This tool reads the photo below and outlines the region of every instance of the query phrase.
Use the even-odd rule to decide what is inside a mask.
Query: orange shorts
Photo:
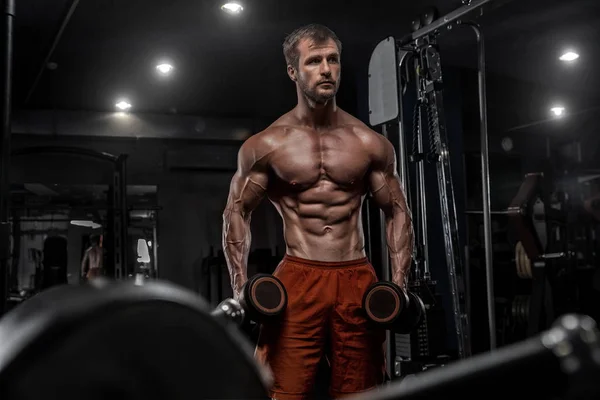
[[[367,288],[377,281],[376,273],[366,258],[345,262],[323,262],[306,260],[286,255],[273,274],[285,284],[288,295],[287,308],[280,321],[262,326],[256,350],[256,357],[259,362],[269,366],[273,374],[273,384],[270,390],[271,397],[280,400],[309,399],[313,394],[317,368],[322,357],[327,357],[331,368],[331,376],[329,394],[333,399],[369,390],[384,382],[386,370],[385,365],[385,331],[372,329],[362,309],[362,298]]]

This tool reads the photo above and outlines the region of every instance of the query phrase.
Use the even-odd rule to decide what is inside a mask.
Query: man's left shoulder
[[[357,118],[348,113],[345,113],[345,125],[350,128],[353,133],[362,141],[366,144],[381,145],[388,140],[384,136],[377,132],[366,124]]]
[[[352,130],[356,136],[361,142],[364,149],[368,151],[373,158],[387,157],[388,153],[394,149],[391,143],[386,137],[375,131],[363,123],[359,121],[360,123],[353,126]]]

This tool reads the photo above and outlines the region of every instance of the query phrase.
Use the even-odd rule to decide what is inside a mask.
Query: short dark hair
[[[310,24],[296,29],[285,38],[283,45],[283,51],[285,58],[287,64],[297,68],[299,64],[299,53],[297,47],[298,43],[303,39],[310,39],[319,44],[323,43],[330,39],[332,39],[336,44],[341,55],[342,49],[342,43],[335,33],[330,29],[325,26],[318,24]]]
[[[93,245],[99,245],[100,241],[100,235],[94,233],[89,236],[89,240],[92,246]]]

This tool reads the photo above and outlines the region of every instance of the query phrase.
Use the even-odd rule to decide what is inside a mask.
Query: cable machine
[[[481,139],[481,153],[486,276],[490,339],[491,350],[495,348],[496,340],[491,239],[491,225],[489,190],[489,163],[486,106],[485,67],[485,52],[483,38],[478,25],[472,22],[462,22],[464,18],[492,0],[473,1],[463,1],[464,6],[439,19],[434,9],[427,11],[414,20],[412,34],[397,40],[393,37],[389,37],[380,42],[373,51],[369,65],[369,117],[371,126],[382,126],[382,132],[396,147],[398,170],[411,210],[416,211],[417,217],[414,225],[416,242],[413,257],[412,279],[409,285],[415,292],[431,291],[437,283],[431,277],[430,262],[432,251],[443,251],[429,246],[428,205],[425,168],[426,163],[435,165],[444,246],[443,250],[446,266],[452,303],[451,307],[459,359],[471,356],[469,321],[465,305],[468,300],[466,276],[468,272],[460,251],[458,223],[445,115],[444,110],[442,64],[437,42],[437,37],[457,26],[469,26],[475,31],[478,45],[478,73]],[[408,148],[404,105],[411,103],[407,96],[413,93],[415,97],[413,121],[412,149]],[[410,340],[421,356],[427,354],[427,318],[423,327]],[[396,335],[389,342],[388,352],[393,354],[398,347],[396,342],[406,340]],[[389,278],[389,263],[384,263],[384,279]],[[386,250],[382,245],[383,259],[387,260]],[[414,171],[414,176],[409,177],[411,163]]]

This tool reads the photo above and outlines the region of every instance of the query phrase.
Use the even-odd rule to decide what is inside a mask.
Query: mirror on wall
[[[23,183],[11,185],[11,222],[12,226],[10,272],[10,289],[12,302],[18,302],[53,286],[65,284],[78,284],[93,275],[89,270],[97,267],[99,274],[111,278],[111,266],[114,255],[106,245],[110,237],[115,215],[110,204],[110,185],[83,185]],[[126,264],[131,272],[127,278],[141,277],[148,279],[157,277],[157,223],[159,211],[157,200],[157,186],[141,186],[129,185],[127,189],[128,225],[126,229],[128,250]]]

